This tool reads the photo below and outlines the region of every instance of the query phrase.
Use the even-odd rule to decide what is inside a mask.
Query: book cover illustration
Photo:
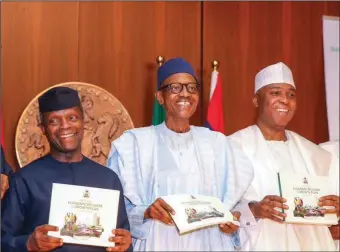
[[[49,224],[59,227],[59,230],[47,233],[52,236],[62,238],[64,243],[68,243],[107,247],[113,247],[114,243],[108,240],[112,235],[111,231],[116,228],[117,215],[120,191],[96,188],[53,183],[53,185],[49,220]]]
[[[291,175],[284,173],[280,173],[279,178],[281,186],[282,197],[287,199],[287,204],[290,208],[284,211],[288,216],[284,219],[288,223],[315,224],[334,225],[332,224],[337,224],[337,218],[336,214],[323,214],[321,210],[326,210],[327,207],[321,207],[317,205],[320,197],[332,194],[328,177],[304,175]]]
[[[199,222],[205,219],[214,218],[218,217],[222,218],[224,217],[224,213],[217,211],[215,207],[210,206],[204,207],[199,206],[197,207],[193,207],[185,208],[185,212],[187,216],[187,223]]]
[[[101,238],[100,237],[105,229],[100,225],[100,218],[97,212],[93,214],[86,214],[78,213],[78,219],[77,217],[77,213],[67,213],[65,216],[65,222],[64,226],[60,230],[60,236],[69,236],[81,240],[85,240],[91,237]]]
[[[305,201],[310,203],[304,204],[303,199],[302,197],[294,197],[294,208],[293,213],[294,217],[301,217],[306,219],[310,217],[324,217],[324,215],[321,210],[325,210],[327,208],[319,207],[317,204],[318,199],[310,199],[310,197],[306,198]],[[308,200],[309,198],[309,202]]]
[[[240,225],[238,221],[234,221],[233,216],[230,211],[226,209],[225,205],[218,198],[214,197],[198,195],[170,195],[161,197],[175,210],[175,215],[171,215],[172,218],[180,234],[184,234],[202,228],[224,223],[231,222],[239,226]]]

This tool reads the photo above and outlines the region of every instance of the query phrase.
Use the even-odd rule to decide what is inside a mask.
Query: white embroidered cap
[[[282,83],[289,84],[296,88],[294,82],[292,73],[288,66],[281,62],[274,64],[267,67],[258,72],[255,77],[255,93],[261,88],[267,85],[273,84],[276,83]]]

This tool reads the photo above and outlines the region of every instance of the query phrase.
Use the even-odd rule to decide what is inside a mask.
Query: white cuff
[[[252,213],[248,205],[248,204],[252,202],[253,201],[243,200],[237,204],[233,210],[235,211],[239,211],[241,213],[240,222],[240,228],[246,228],[254,226],[258,225],[257,224],[258,219],[255,218]]]

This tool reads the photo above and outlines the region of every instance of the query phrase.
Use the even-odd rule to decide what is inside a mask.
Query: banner
[[[325,81],[327,112],[329,135],[329,140],[332,141],[339,139],[339,121],[340,117],[339,112],[339,73],[340,75],[339,66],[340,68],[339,61],[339,17],[335,17],[323,16],[323,43],[324,57],[325,77]]]

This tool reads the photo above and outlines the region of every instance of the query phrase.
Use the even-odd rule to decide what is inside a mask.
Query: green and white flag
[[[161,124],[165,119],[165,111],[163,106],[159,104],[157,100],[155,99],[153,108],[152,125],[156,125],[154,126]]]

